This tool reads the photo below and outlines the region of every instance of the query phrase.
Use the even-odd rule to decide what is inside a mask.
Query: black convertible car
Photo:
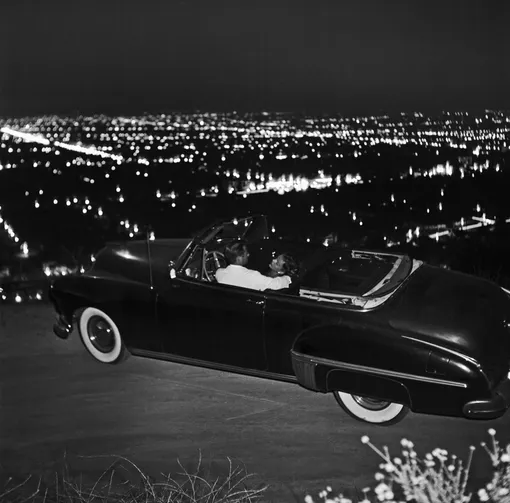
[[[132,354],[296,383],[310,390],[323,393],[332,392],[341,406],[354,417],[371,423],[392,424],[402,419],[410,409],[415,412],[483,419],[501,417],[510,404],[510,292],[487,280],[427,265],[403,255],[272,239],[265,216],[257,215],[213,224],[191,240],[132,241],[107,244],[97,255],[93,266],[84,273],[56,278],[49,289],[57,314],[54,333],[65,340],[76,322],[82,342],[93,357],[102,363],[117,363]],[[226,266],[224,251],[226,244],[241,238],[250,244],[250,268],[266,272],[271,258],[283,251],[291,254],[301,265],[301,274],[288,290],[258,291],[216,283],[214,274],[217,268]]]

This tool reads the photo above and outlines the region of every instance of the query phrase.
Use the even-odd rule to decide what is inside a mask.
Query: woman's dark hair
[[[283,260],[283,273],[290,276],[292,278],[297,278],[299,275],[300,268],[296,261],[293,258],[293,257],[286,253],[280,255]]]
[[[242,257],[247,251],[247,246],[246,242],[242,241],[236,241],[226,246],[225,251],[225,256],[227,260],[230,264],[235,264],[238,257]]]

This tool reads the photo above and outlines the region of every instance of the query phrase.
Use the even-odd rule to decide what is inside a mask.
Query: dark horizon
[[[0,7],[4,51],[0,57],[0,117],[82,114],[130,115],[167,113],[171,110],[238,111],[283,111],[314,114],[375,115],[379,113],[461,111],[510,109],[510,71],[505,63],[505,32],[510,16],[510,8],[475,0],[420,4],[396,1],[389,4],[374,0],[359,1],[352,5],[330,0],[297,2],[252,0],[186,1],[126,0],[119,2],[49,0],[39,5],[20,0]]]
[[[114,119],[118,117],[130,117],[188,115],[212,114],[225,115],[233,115],[238,114],[239,116],[250,115],[287,116],[295,118],[304,117],[316,118],[325,117],[336,117],[348,119],[386,116],[390,118],[395,119],[400,116],[420,114],[425,118],[436,118],[451,114],[468,114],[474,117],[480,117],[488,112],[500,113],[506,116],[510,114],[510,109],[480,108],[474,108],[469,110],[464,109],[452,110],[432,110],[427,113],[422,110],[396,110],[392,111],[382,110],[374,110],[356,114],[349,114],[333,111],[314,111],[298,110],[294,111],[261,109],[257,110],[239,110],[197,109],[182,110],[142,111],[118,113],[108,113],[104,111],[85,111],[77,110],[51,111],[28,114],[22,114],[0,115],[0,121],[18,120],[25,119],[47,117],[75,118],[80,117],[97,117],[102,116]]]

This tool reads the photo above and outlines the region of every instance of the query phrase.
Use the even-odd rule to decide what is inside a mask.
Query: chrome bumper
[[[463,408],[463,412],[466,417],[473,419],[494,419],[503,416],[510,405],[510,379],[505,379],[495,390],[491,398],[483,400],[477,400],[466,403]]]
[[[57,315],[57,319],[53,326],[53,330],[56,336],[62,339],[67,339],[71,333],[73,328],[71,323],[70,323],[61,315]]]

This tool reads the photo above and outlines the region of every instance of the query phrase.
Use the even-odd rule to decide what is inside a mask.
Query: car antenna
[[[149,231],[149,228],[147,225],[145,235],[146,233],[146,239],[148,258],[149,274],[150,284],[150,288],[152,291],[153,287],[152,266],[151,256],[150,245]]]

